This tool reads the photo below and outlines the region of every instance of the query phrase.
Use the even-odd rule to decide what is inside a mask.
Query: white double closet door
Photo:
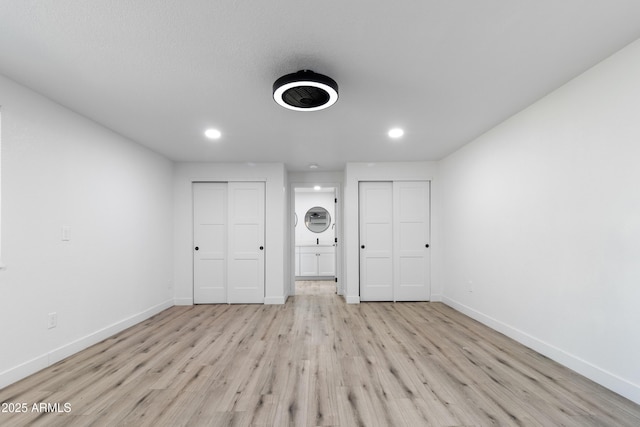
[[[425,301],[430,299],[429,226],[430,222],[429,195],[429,181],[397,181],[393,182],[359,182],[360,276],[360,301]]]
[[[263,182],[203,182],[193,183],[194,249],[194,303],[264,303],[264,255],[265,187]]]

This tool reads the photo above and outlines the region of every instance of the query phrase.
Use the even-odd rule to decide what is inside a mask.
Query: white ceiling
[[[341,170],[346,162],[438,160],[618,50],[640,36],[640,0],[402,0],[392,1],[296,0],[246,1],[228,0],[0,0],[0,73],[176,161],[285,162],[289,170],[307,170],[308,163],[319,163],[319,170]],[[336,79],[341,95],[337,105],[319,112],[294,112],[279,107],[271,97],[271,85],[281,75],[308,68]],[[219,127],[224,137],[213,143],[202,135],[206,127]],[[392,143],[385,133],[392,126],[404,127],[405,137]]]

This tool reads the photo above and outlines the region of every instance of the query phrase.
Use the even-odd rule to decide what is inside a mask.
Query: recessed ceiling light
[[[316,111],[327,108],[334,104],[338,99],[338,85],[334,80],[324,75],[308,70],[301,70],[301,71],[283,76],[276,80],[273,85],[273,96],[275,101],[280,105],[288,109],[299,111]]]
[[[402,137],[404,134],[404,130],[400,128],[393,128],[388,131],[388,137],[396,139]]]
[[[308,167],[311,169],[317,169],[319,167],[318,164],[314,163],[310,163]]]
[[[321,186],[320,186],[317,185],[312,188],[316,191],[317,191],[321,190]]]
[[[204,134],[205,134],[206,137],[210,139],[218,139],[221,137],[221,133],[219,130],[211,128],[212,129],[207,129]]]

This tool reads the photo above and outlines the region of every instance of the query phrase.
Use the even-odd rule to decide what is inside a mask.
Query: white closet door
[[[360,300],[365,301],[393,301],[393,205],[392,182],[359,182],[360,242]]]
[[[228,187],[228,222],[229,226],[228,263],[228,299],[230,303],[264,303],[264,256],[265,252],[264,243],[265,193],[264,182],[229,182]]]
[[[428,244],[429,240],[429,182],[423,181],[415,182],[393,182],[394,251],[394,301],[426,301],[430,297]]]
[[[227,213],[227,185],[223,183],[193,183],[194,238],[194,303],[198,304],[205,303],[227,303],[226,282],[227,225],[226,221]]]

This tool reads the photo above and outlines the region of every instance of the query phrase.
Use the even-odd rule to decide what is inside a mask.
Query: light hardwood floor
[[[281,306],[247,305],[209,305],[173,307],[148,320],[0,391],[0,402],[26,402],[71,403],[71,413],[0,414],[0,425],[5,426],[304,426],[485,426],[493,425],[538,426],[640,426],[640,407],[439,303],[370,303],[348,306],[338,295],[297,295]]]
[[[316,280],[301,280],[295,282],[295,295],[331,295],[336,294],[336,282],[327,280],[322,281]]]

